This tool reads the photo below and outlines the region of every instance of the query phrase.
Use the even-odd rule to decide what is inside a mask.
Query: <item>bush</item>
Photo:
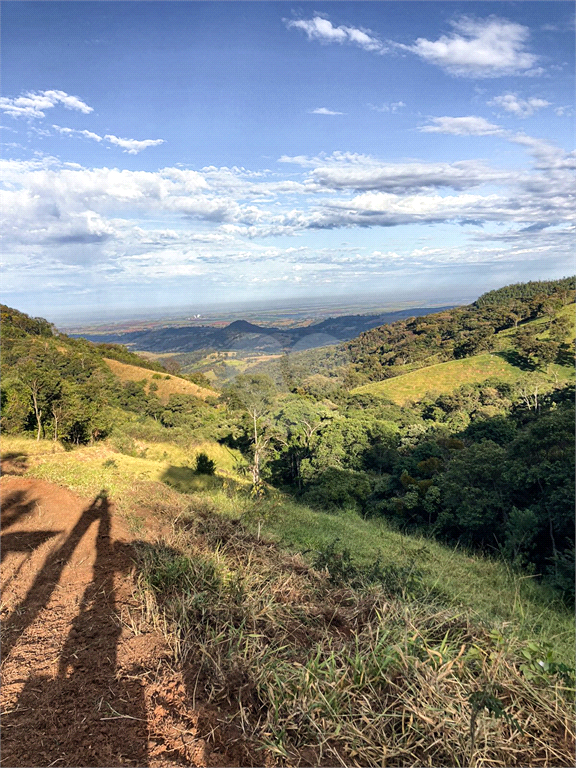
[[[200,452],[196,457],[195,468],[196,472],[200,474],[209,475],[215,475],[216,463],[208,457],[206,453]]]

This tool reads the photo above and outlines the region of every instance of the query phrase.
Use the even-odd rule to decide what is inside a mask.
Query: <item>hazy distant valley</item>
[[[264,327],[242,319],[234,321],[224,327],[220,327],[216,324],[179,327],[175,326],[155,329],[120,332],[77,333],[71,335],[102,343],[120,343],[134,350],[156,352],[194,352],[202,349],[233,350],[264,354],[281,353],[295,348],[300,350],[335,344],[352,338],[369,329],[410,317],[421,316],[451,308],[452,305],[441,307],[419,307],[375,314],[362,314],[331,317],[321,322],[304,326],[286,327]]]

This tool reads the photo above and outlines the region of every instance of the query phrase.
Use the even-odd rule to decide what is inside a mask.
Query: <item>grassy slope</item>
[[[216,394],[212,391],[201,387],[178,377],[167,374],[156,374],[159,378],[154,378],[155,372],[144,368],[127,364],[114,360],[105,358],[105,361],[111,370],[122,382],[146,380],[146,391],[152,382],[158,385],[157,394],[163,404],[167,403],[171,394],[185,394],[204,399]]]
[[[364,393],[383,396],[400,405],[421,399],[429,392],[437,395],[451,392],[464,384],[476,384],[493,377],[513,383],[524,375],[524,371],[509,363],[496,353],[485,353],[468,358],[428,366],[385,381],[374,382],[355,388],[351,393],[356,394]],[[557,377],[560,382],[574,379],[573,369],[565,366],[551,365],[548,373],[538,372],[540,377],[551,382]],[[514,330],[510,329],[497,334],[497,344],[502,351],[512,348],[511,340]],[[574,314],[574,304],[562,309],[561,314],[573,320]],[[542,317],[526,325],[545,328],[547,321]],[[549,334],[544,330],[537,335],[543,339]],[[568,342],[573,336],[573,330],[567,338]]]
[[[102,444],[54,455],[52,442],[4,438],[4,452],[25,454],[29,460],[28,474],[71,487],[92,498],[105,487],[132,530],[136,548],[135,575],[144,621],[164,633],[174,652],[170,662],[192,674],[193,697],[219,708],[219,723],[235,722],[238,742],[245,739],[260,759],[240,763],[275,765],[494,765],[572,765],[573,751],[571,688],[555,674],[543,674],[537,660],[551,653],[554,659],[573,665],[573,617],[547,600],[545,590],[509,575],[500,564],[403,535],[357,517],[326,515],[300,506],[278,495],[256,501],[221,472],[214,478],[204,478],[204,489],[190,481],[187,494],[178,493],[161,482],[167,468],[189,460],[192,454],[169,444],[142,445],[146,458],[127,457]],[[360,590],[331,585],[326,574],[309,569],[300,556],[290,556],[231,521],[236,519],[295,550],[324,547],[337,536],[349,545],[356,559],[370,561],[379,549],[384,563],[402,564],[413,560],[424,572],[430,596],[421,592],[418,598],[375,586]],[[472,739],[470,696],[493,691],[510,720],[491,718],[481,705]],[[446,596],[434,601],[433,587]],[[158,516],[163,532],[152,520]]]
[[[547,589],[528,578],[512,574],[502,563],[449,548],[437,542],[402,534],[389,528],[385,521],[366,521],[355,515],[334,515],[313,510],[277,493],[263,500],[255,500],[250,496],[247,481],[233,471],[240,455],[215,443],[206,442],[184,450],[168,443],[138,443],[138,456],[125,456],[104,443],[54,455],[54,443],[6,436],[3,441],[3,454],[17,453],[27,455],[29,474],[60,484],[86,496],[94,496],[106,487],[120,509],[133,518],[138,516],[138,504],[147,504],[147,499],[167,494],[166,484],[172,488],[171,494],[198,509],[208,508],[214,517],[241,519],[251,529],[261,533],[290,551],[323,550],[336,538],[350,550],[355,561],[366,564],[380,556],[385,564],[413,564],[423,571],[426,586],[442,595],[448,603],[473,613],[477,620],[523,640],[532,638],[551,643],[558,657],[572,664],[574,655],[574,628],[572,615],[553,601]],[[201,476],[192,471],[195,455],[202,449],[217,463],[216,477]]]

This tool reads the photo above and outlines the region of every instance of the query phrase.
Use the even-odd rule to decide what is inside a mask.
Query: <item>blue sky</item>
[[[348,298],[354,294],[380,295],[383,303],[409,298],[474,296],[491,287],[529,279],[560,277],[573,272],[574,228],[574,5],[570,2],[430,2],[2,2],[3,250],[3,302],[51,318],[101,309],[124,311],[277,299],[284,304],[297,297]]]

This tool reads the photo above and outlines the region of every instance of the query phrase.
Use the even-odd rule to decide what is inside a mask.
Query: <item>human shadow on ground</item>
[[[13,766],[148,766],[148,732],[143,687],[137,675],[123,676],[119,673],[117,659],[118,643],[121,632],[114,581],[116,573],[126,573],[131,569],[133,553],[130,546],[110,540],[110,506],[105,492],[101,492],[84,511],[63,544],[49,555],[26,596],[5,622],[6,639],[3,649],[4,658],[18,650],[17,642],[47,606],[73,553],[92,524],[97,521],[96,554],[92,578],[79,602],[79,608],[60,653],[56,676],[26,670],[26,654],[22,653],[23,673],[30,673],[13,709],[3,716],[3,764]]]

